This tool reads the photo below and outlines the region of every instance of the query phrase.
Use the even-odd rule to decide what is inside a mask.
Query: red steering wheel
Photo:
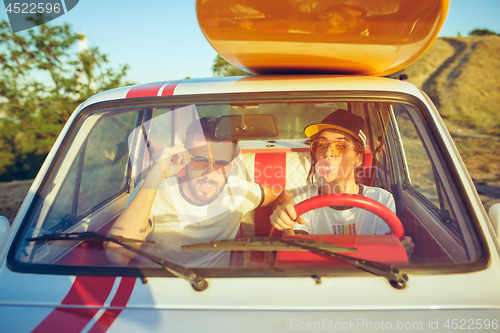
[[[302,201],[294,206],[297,216],[299,216],[311,210],[327,206],[351,206],[367,210],[378,216],[387,223],[391,230],[393,235],[402,241],[404,238],[404,229],[401,222],[395,213],[387,207],[376,201],[359,195],[345,194],[330,194],[328,195],[321,195]]]

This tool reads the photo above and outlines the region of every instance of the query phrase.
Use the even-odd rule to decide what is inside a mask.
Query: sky
[[[196,78],[211,76],[216,53],[204,37],[198,25],[195,8],[195,0],[80,0],[76,7],[64,15],[48,23],[57,24],[69,23],[74,30],[86,34],[89,47],[97,46],[101,52],[108,55],[112,65],[125,64],[130,65],[128,80],[137,83],[142,83],[180,79],[187,77]],[[450,0],[450,6],[447,17],[439,36],[457,36],[457,29],[460,29],[462,36],[467,36],[469,32],[476,28],[487,29],[500,33],[500,0]],[[6,10],[0,10],[0,20],[8,20]]]

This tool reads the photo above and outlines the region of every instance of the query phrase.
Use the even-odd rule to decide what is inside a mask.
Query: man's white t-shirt
[[[242,217],[248,212],[258,207],[262,199],[262,188],[257,184],[243,180],[234,176],[229,176],[226,185],[215,201],[205,205],[197,205],[186,201],[181,192],[177,177],[171,177],[163,180],[158,188],[151,210],[150,217],[152,224],[152,230],[146,239],[156,241],[153,245],[144,244],[141,249],[167,260],[189,267],[225,267],[229,266],[230,251],[182,251],[180,246],[209,242],[216,240],[231,239],[236,237]],[[127,200],[127,205],[132,200],[142,184],[141,181]],[[149,262],[138,257],[139,262]]]
[[[390,228],[380,217],[366,210],[354,207],[347,209],[339,210],[329,207],[322,207],[302,214],[301,216],[307,223],[303,225],[298,223],[294,224],[294,230],[299,230],[307,232],[309,234],[364,234],[377,235],[390,233]],[[360,185],[360,195],[374,200],[382,204],[395,212],[395,205],[393,195],[384,189]],[[295,197],[290,203],[294,205],[305,200],[318,195],[318,189],[313,186],[309,186],[307,191],[301,195]]]

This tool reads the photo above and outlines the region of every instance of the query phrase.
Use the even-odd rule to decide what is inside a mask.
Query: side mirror
[[[491,206],[489,212],[490,222],[491,220],[492,225],[498,239],[500,239],[500,233],[499,235],[500,229],[500,203],[498,203]]]
[[[10,228],[10,224],[7,218],[3,216],[0,216],[0,248],[1,248],[6,238]]]

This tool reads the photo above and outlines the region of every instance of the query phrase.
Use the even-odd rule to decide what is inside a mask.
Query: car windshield
[[[112,275],[147,267],[158,274],[169,274],[146,257],[125,254],[127,250],[95,239],[58,239],[32,240],[46,235],[90,232],[140,239],[136,246],[145,252],[183,266],[239,275],[257,275],[267,269],[275,273],[314,268],[332,271],[350,268],[342,260],[276,244],[265,237],[277,235],[270,222],[272,203],[265,205],[266,189],[277,191],[285,187],[296,200],[320,196],[327,180],[322,175],[318,156],[324,150],[342,157],[351,149],[362,157],[354,172],[359,197],[370,197],[395,213],[389,226],[363,205],[329,202],[321,215],[313,210],[303,214],[308,224],[296,228],[296,235],[287,238],[315,243],[346,255],[398,266],[431,271],[477,263],[485,256],[480,237],[476,233],[476,223],[455,170],[451,166],[451,158],[423,103],[404,98],[354,97],[329,98],[303,95],[290,99],[282,95],[270,99],[221,97],[206,101],[201,98],[154,98],[147,101],[107,102],[87,107],[69,129],[31,206],[10,256],[11,266],[32,271],[55,268],[68,272],[93,266]],[[322,137],[319,144],[304,134],[305,126],[321,123],[338,109],[364,119],[362,152],[336,138]],[[394,224],[399,224],[405,236],[410,236],[415,248],[408,255],[395,233]],[[140,206],[143,216],[121,224],[120,218],[133,203]],[[352,214],[355,210],[359,221],[336,224],[329,214]],[[142,188],[154,192],[150,203],[138,194]],[[206,129],[204,119],[211,119],[214,134]],[[164,176],[151,186],[154,172]],[[217,241],[232,243],[217,249]],[[242,239],[253,246],[242,246]],[[124,262],[116,256],[128,257]]]

